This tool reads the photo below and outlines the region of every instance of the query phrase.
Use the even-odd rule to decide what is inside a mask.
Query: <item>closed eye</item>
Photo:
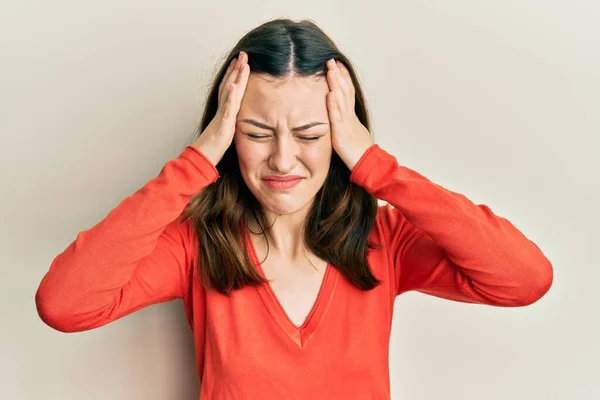
[[[251,134],[247,134],[249,137],[257,139],[263,139],[269,137],[267,134],[267,136],[261,135]],[[316,136],[318,137],[300,137],[301,140],[310,141],[316,140],[320,138],[320,137]]]

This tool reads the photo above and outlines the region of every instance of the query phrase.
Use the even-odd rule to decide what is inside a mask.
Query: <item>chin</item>
[[[293,204],[281,204],[276,206],[262,203],[264,209],[278,215],[288,215],[293,214],[299,211],[303,208],[303,205]]]
[[[280,198],[276,203],[269,201],[274,199],[260,199],[259,197],[259,202],[265,211],[269,210],[268,211],[278,215],[288,215],[300,212],[304,209],[309,206],[309,202],[303,202],[296,199],[291,201],[282,201]]]

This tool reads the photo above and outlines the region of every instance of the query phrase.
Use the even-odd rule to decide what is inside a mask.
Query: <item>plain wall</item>
[[[34,292],[53,259],[81,232],[101,220],[122,200],[159,173],[161,167],[183,149],[200,119],[206,88],[222,58],[245,32],[273,17],[310,18],[320,25],[356,64],[371,108],[375,141],[406,166],[508,219],[541,248],[554,265],[554,284],[546,296],[532,306],[509,309],[463,304],[412,292],[397,298],[390,353],[392,398],[396,400],[449,399],[473,400],[600,399],[600,297],[597,287],[600,277],[598,249],[600,148],[600,4],[594,1],[305,1],[290,3],[270,1],[52,1],[4,0],[0,6],[0,165],[2,188],[0,215],[0,399],[197,400],[198,390],[192,339],[180,301],[151,306],[97,330],[65,335],[44,325],[35,311]]]

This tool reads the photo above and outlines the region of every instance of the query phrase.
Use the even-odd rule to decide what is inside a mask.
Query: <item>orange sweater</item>
[[[380,206],[370,239],[385,246],[369,253],[369,264],[383,284],[373,290],[363,292],[353,286],[332,265],[328,266],[317,300],[304,324],[298,327],[287,317],[269,285],[244,288],[227,297],[211,290],[207,291],[193,278],[197,244],[189,223],[178,225],[177,219],[192,197],[219,177],[217,170],[196,147],[189,146],[164,166],[158,175],[125,199],[95,226],[79,233],[74,241],[54,259],[36,294],[37,309],[42,321],[62,332],[81,331],[99,327],[151,304],[182,297],[195,340],[197,366],[201,387],[200,399],[228,400],[233,399],[389,399],[388,347],[395,296],[408,291],[416,291],[456,301],[508,307],[525,306],[537,301],[548,291],[553,279],[552,265],[537,246],[507,220],[495,215],[486,205],[476,205],[464,196],[448,190],[397,162],[396,158],[375,144],[367,150],[353,170],[350,179],[389,204]],[[246,234],[253,261],[262,275],[252,243]]]

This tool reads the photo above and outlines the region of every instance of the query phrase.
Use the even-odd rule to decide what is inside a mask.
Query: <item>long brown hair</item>
[[[259,285],[267,282],[254,267],[249,257],[245,238],[247,223],[252,216],[261,225],[263,235],[269,228],[260,204],[246,185],[241,175],[235,147],[232,143],[217,166],[221,178],[206,187],[194,197],[182,215],[184,221],[189,218],[198,240],[198,275],[206,288],[211,287],[224,294],[247,285]],[[382,282],[373,275],[367,263],[367,249],[380,248],[380,244],[369,242],[367,238],[374,222],[378,206],[377,199],[363,188],[349,181],[350,171],[334,150],[326,180],[316,196],[303,227],[305,245],[313,254],[329,262],[357,287],[364,290],[372,289]],[[338,49],[332,40],[311,20],[294,21],[287,19],[275,19],[262,24],[244,35],[230,52],[211,84],[202,119],[191,140],[195,141],[215,116],[218,104],[218,89],[230,61],[242,51],[247,53],[251,72],[283,78],[293,73],[303,77],[326,76],[326,61],[332,58],[339,60],[348,68],[355,88],[355,112],[360,121],[370,132],[371,126],[363,92],[351,63]]]

